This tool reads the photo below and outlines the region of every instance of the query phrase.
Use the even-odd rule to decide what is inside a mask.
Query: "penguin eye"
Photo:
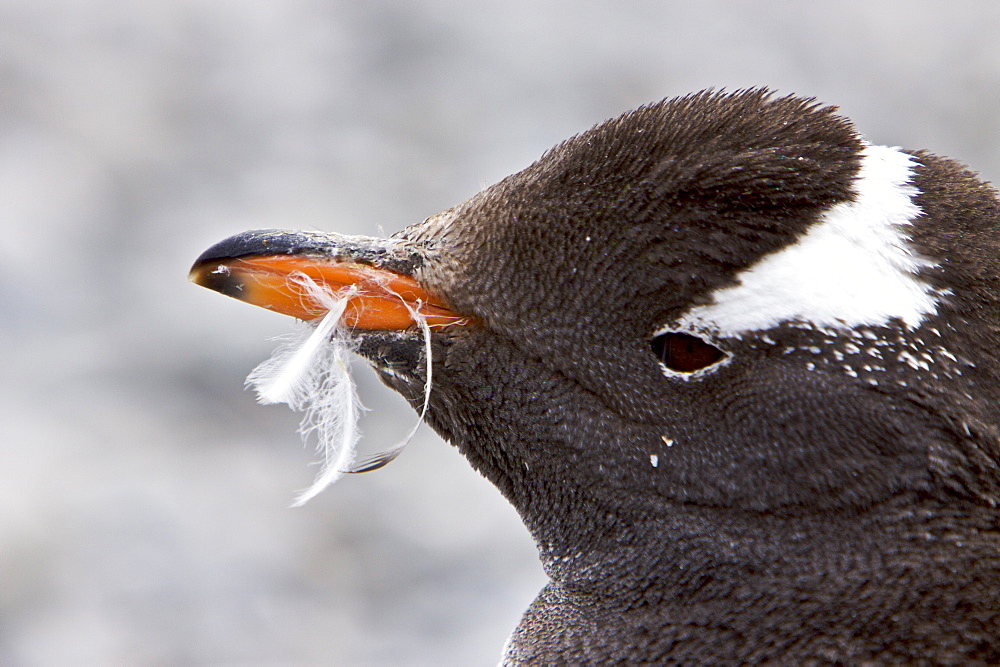
[[[690,373],[703,369],[716,363],[725,357],[725,353],[702,339],[688,334],[676,332],[666,332],[653,338],[651,342],[652,349],[659,359],[668,369],[683,373]]]

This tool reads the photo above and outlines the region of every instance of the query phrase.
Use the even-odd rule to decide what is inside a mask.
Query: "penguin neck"
[[[963,560],[983,546],[983,555],[997,568],[988,554],[989,541],[998,539],[998,523],[975,506],[955,508],[916,494],[902,494],[866,510],[803,515],[740,511],[731,509],[676,505],[659,515],[616,515],[593,508],[594,522],[526,521],[538,541],[541,559],[551,581],[570,590],[619,602],[634,597],[634,604],[681,605],[707,595],[714,597],[746,589],[782,590],[779,581],[799,582],[791,591],[803,586],[845,596],[861,582],[898,577],[904,572],[917,572],[925,565]]]
[[[957,656],[984,655],[985,638],[995,636],[1000,560],[996,553],[997,519],[967,506],[950,512],[924,499],[898,498],[857,517],[757,518],[752,526],[738,517],[708,517],[689,508],[677,508],[674,519],[636,527],[634,533],[662,532],[636,544],[557,556],[558,549],[542,553],[551,581],[527,611],[511,642],[510,662],[533,664],[563,660],[595,662],[673,663],[814,662],[818,656],[833,662],[909,662],[918,657],[935,662],[954,662]],[[971,526],[958,515],[971,509]],[[719,520],[717,531],[707,524]]]

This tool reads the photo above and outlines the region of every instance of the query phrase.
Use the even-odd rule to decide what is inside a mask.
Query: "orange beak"
[[[188,277],[195,283],[249,303],[304,320],[313,320],[325,315],[328,309],[304,287],[304,276],[335,295],[352,292],[344,313],[344,323],[350,327],[371,330],[404,330],[417,325],[413,314],[418,312],[430,327],[466,324],[469,319],[451,311],[443,301],[426,290],[412,276],[373,264],[377,261],[386,265],[384,249],[361,237],[329,237],[322,239],[314,235],[267,230],[238,235],[213,246],[196,261]]]

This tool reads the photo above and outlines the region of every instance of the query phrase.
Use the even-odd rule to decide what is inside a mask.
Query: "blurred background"
[[[282,227],[387,234],[456,203],[534,160],[553,143],[640,104],[713,86],[731,89],[764,84],[839,105],[873,142],[932,150],[967,162],[989,179],[1000,178],[1000,3],[985,1],[595,1],[415,2],[303,0],[0,1],[0,617],[0,662],[4,665],[384,664],[487,665],[496,663],[505,639],[544,580],[533,546],[514,511],[450,447],[425,428],[400,459],[376,473],[347,477],[302,509],[287,507],[316,471],[296,432],[298,417],[283,406],[258,406],[242,381],[293,322],[188,284],[185,276],[193,259],[216,240],[249,228]],[[362,450],[372,452],[398,441],[416,417],[359,362],[354,369],[369,408]]]

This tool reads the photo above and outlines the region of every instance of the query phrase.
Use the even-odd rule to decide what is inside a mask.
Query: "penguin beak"
[[[344,313],[344,323],[349,327],[367,330],[406,330],[416,325],[415,315],[432,327],[466,324],[469,320],[449,309],[443,301],[426,290],[409,273],[420,265],[418,256],[396,257],[386,241],[375,238],[277,230],[258,230],[233,236],[209,248],[194,263],[188,278],[194,283],[251,304],[304,320],[313,320],[324,316],[328,309],[303,286],[307,278],[335,295],[351,294]]]

